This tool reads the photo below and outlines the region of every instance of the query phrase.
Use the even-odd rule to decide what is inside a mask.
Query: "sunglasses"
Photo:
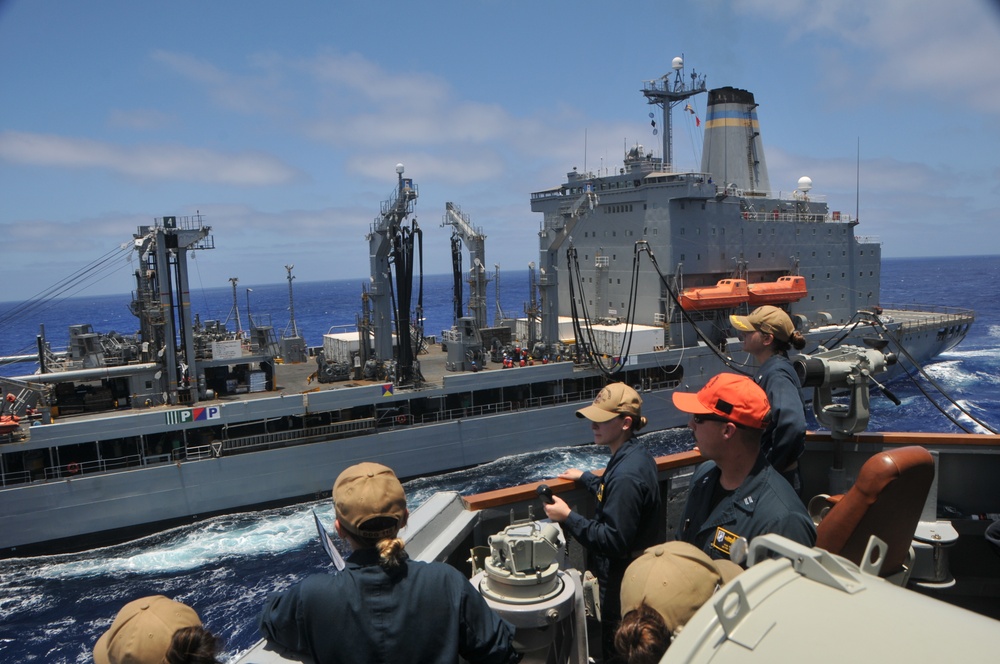
[[[744,425],[727,419],[720,416],[708,414],[693,414],[692,419],[695,424],[702,424],[708,421],[726,423],[730,423],[739,428],[748,428]]]

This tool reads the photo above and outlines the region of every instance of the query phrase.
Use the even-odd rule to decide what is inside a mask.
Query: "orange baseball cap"
[[[770,405],[764,391],[749,377],[731,373],[722,373],[711,378],[705,386],[696,393],[674,392],[672,398],[674,405],[683,412],[705,415],[713,414],[750,428],[757,429],[764,429],[769,421]]]

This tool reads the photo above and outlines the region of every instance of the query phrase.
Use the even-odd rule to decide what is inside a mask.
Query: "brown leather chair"
[[[870,458],[861,468],[856,481],[846,494],[838,496],[818,496],[810,502],[810,513],[825,512],[818,524],[816,546],[861,565],[870,537],[875,535],[887,544],[880,573],[881,577],[892,577],[904,571],[914,533],[934,477],[934,460],[924,447],[908,446],[883,451]],[[906,573],[901,581],[905,583]]]

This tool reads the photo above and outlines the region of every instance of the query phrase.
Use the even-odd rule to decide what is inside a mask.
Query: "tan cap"
[[[128,603],[120,610],[108,631],[99,638],[92,650],[95,664],[162,664],[175,632],[182,628],[203,626],[196,612],[188,606],[160,595],[138,599]]]
[[[368,539],[380,539],[394,536],[404,524],[407,512],[405,495],[401,484],[391,469],[378,463],[362,462],[346,469],[338,476],[333,488],[333,498],[337,518],[342,526],[355,535]],[[392,519],[396,524],[387,528],[383,523],[378,529],[365,528],[365,523],[376,518]]]
[[[713,560],[701,550],[686,542],[673,541],[650,547],[627,567],[621,588],[621,612],[623,617],[643,603],[654,609],[660,614],[671,633],[677,633],[703,604],[711,598],[717,588],[736,577],[743,569],[729,560]]]
[[[576,416],[600,423],[609,421],[620,415],[628,415],[638,422],[642,420],[641,413],[642,400],[638,393],[626,384],[618,382],[607,385],[598,394],[591,405],[576,411]]]
[[[753,429],[762,429],[767,426],[770,415],[770,406],[765,392],[749,377],[738,374],[724,373],[712,377],[698,393],[676,392],[672,393],[672,402],[680,411],[698,415],[717,415],[731,421]]]
[[[757,308],[747,316],[730,315],[731,325],[736,329],[743,332],[752,332],[756,330],[773,336],[781,341],[788,342],[794,332],[794,325],[788,314],[783,310],[775,306],[768,305]]]

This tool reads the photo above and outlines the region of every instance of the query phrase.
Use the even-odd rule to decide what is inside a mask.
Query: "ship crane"
[[[134,236],[134,248],[141,255],[143,267],[136,271],[138,301],[133,304],[133,313],[139,317],[143,339],[152,340],[154,348],[159,348],[158,356],[164,358],[165,370],[164,401],[172,405],[180,403],[179,392],[197,372],[188,278],[187,251],[214,249],[211,227],[203,225],[202,215],[198,214],[191,217],[164,216],[160,223],[153,226],[141,226]],[[181,347],[187,367],[187,376],[182,376],[175,360]],[[190,403],[197,403],[198,397],[197,390],[190,390]]]
[[[485,241],[486,237],[481,228],[474,227],[471,223],[469,216],[463,213],[457,204],[446,202],[446,211],[441,227],[449,225],[453,227],[453,242],[457,237],[468,247],[470,263],[468,279],[469,289],[469,300],[468,309],[478,329],[484,329],[487,325],[486,292],[488,278],[485,265]],[[461,318],[461,293],[457,293],[456,318]],[[460,265],[456,265],[456,270],[460,270]],[[456,259],[460,262],[460,253]]]
[[[558,215],[549,215],[539,233],[540,245],[540,276],[538,284],[541,300],[541,333],[546,352],[551,351],[559,339],[558,328],[559,297],[558,292],[558,261],[560,250],[578,223],[595,209],[599,202],[598,195],[594,192],[592,184],[588,182],[584,185],[582,194],[571,203],[563,208]],[[529,335],[534,326],[529,324]]]
[[[421,237],[415,219],[409,228],[403,224],[412,211],[419,192],[411,179],[402,177],[405,170],[403,164],[397,164],[396,171],[398,179],[397,188],[382,204],[379,216],[375,218],[367,238],[370,246],[370,286],[369,295],[372,306],[372,319],[375,359],[379,362],[388,362],[393,356],[393,321],[398,342],[397,373],[391,378],[398,384],[408,383],[413,375],[414,355],[409,316],[413,278],[413,246],[415,237]],[[392,265],[395,265],[396,285],[396,306],[394,312],[393,301]],[[422,305],[418,299],[417,325],[421,325]]]

